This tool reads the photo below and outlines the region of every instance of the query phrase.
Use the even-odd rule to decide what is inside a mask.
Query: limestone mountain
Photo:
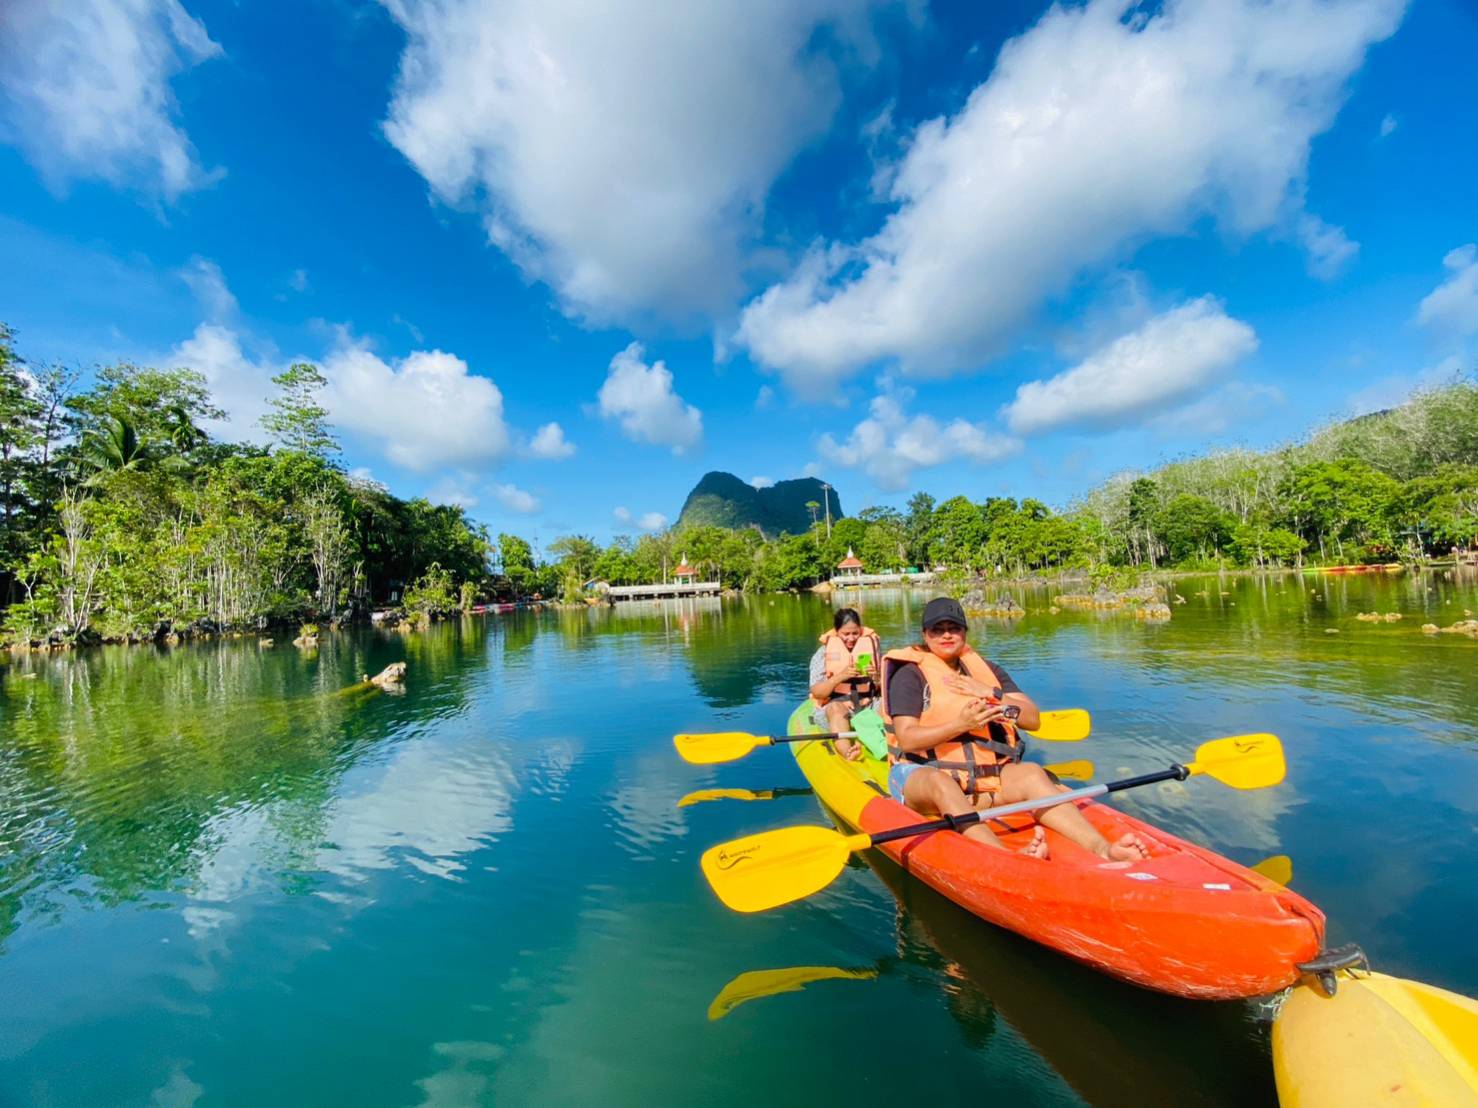
[[[813,521],[807,502],[816,502],[818,515],[824,515],[829,497],[832,521],[842,518],[842,509],[835,489],[825,489],[818,478],[801,478],[783,481],[759,490],[729,472],[711,471],[702,478],[686,497],[677,525],[713,525],[729,528],[741,528],[756,525],[768,536],[775,537],[782,533],[797,534],[805,532]]]

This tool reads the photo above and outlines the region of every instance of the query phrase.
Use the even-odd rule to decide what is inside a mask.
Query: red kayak
[[[945,830],[879,846],[906,871],[976,915],[1110,975],[1158,991],[1191,998],[1237,999],[1272,993],[1297,981],[1296,963],[1310,961],[1322,948],[1325,915],[1309,901],[1259,874],[1102,804],[1086,801],[1078,804],[1085,817],[1110,841],[1134,831],[1149,845],[1150,858],[1130,864],[1110,864],[1049,830],[1050,862],[1017,854],[1037,825],[1028,813],[990,824],[1007,850],[1000,851]],[[868,757],[849,763],[823,741],[791,744],[794,755],[820,801],[852,829],[872,834],[918,823],[920,816],[887,796],[886,765]],[[807,703],[790,718],[790,735],[814,731]]]

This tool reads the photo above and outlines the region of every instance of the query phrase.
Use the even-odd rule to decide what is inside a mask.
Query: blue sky
[[[770,481],[816,473],[835,483],[846,508],[903,503],[910,493],[1037,496],[1060,506],[1113,473],[1220,446],[1274,444],[1474,367],[1478,342],[1478,115],[1471,76],[1478,10],[1465,0],[1384,0],[1040,5],[808,0],[701,5],[403,0],[236,4],[187,0],[17,0],[0,13],[0,309],[31,360],[193,365],[232,414],[221,435],[252,436],[271,374],[300,358],[322,365],[349,464],[400,492],[466,503],[475,518],[546,542],[575,529],[604,539],[674,519],[688,488],[709,468]]]

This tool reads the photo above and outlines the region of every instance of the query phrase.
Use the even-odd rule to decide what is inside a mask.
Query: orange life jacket
[[[825,672],[828,679],[846,672],[857,673],[859,655],[870,654],[874,664],[880,664],[881,656],[880,641],[875,631],[864,626],[855,646],[849,651],[837,630],[827,630],[819,639],[825,649]],[[877,692],[870,677],[859,676],[838,684],[830,699],[851,699],[855,707],[860,707],[864,699],[870,702]]]
[[[890,742],[889,763],[908,762],[925,765],[947,772],[967,795],[1000,790],[1000,766],[1021,760],[1023,750],[1015,726],[1005,721],[994,721],[985,727],[923,751],[904,751]],[[881,667],[882,692],[880,710],[891,735],[893,718],[888,699],[888,687],[891,675],[901,663],[918,664],[926,683],[925,705],[918,722],[929,727],[954,721],[965,706],[979,698],[950,689],[947,682],[959,672],[928,650],[912,646],[887,652]],[[966,674],[992,687],[997,680],[982,657],[967,645],[959,659]]]

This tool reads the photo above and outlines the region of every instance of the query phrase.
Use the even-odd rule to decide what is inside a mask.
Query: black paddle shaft
[[[946,816],[936,820],[877,833],[870,836],[873,846],[943,830],[956,830],[987,820],[996,818],[997,814],[1014,814],[1009,811],[998,813],[987,810],[967,813],[956,816]],[[1051,798],[1042,798],[1065,804],[1074,799],[1085,799],[1169,780],[1187,780],[1191,771],[1184,765],[1174,764],[1170,768],[1102,785],[1090,786]]]

